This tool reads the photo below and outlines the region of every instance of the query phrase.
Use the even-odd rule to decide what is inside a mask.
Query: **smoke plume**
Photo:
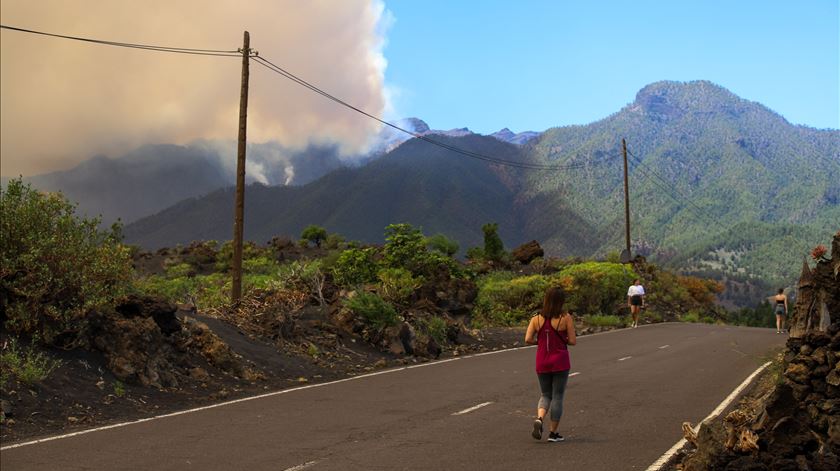
[[[0,147],[3,175],[28,175],[68,168],[95,154],[117,155],[146,143],[186,144],[198,140],[233,140],[237,134],[241,59],[172,54],[97,45],[2,30],[0,64]],[[391,16],[380,0],[247,1],[149,0],[138,2],[104,0],[41,0],[2,0],[2,24],[69,35],[109,39],[117,41],[183,47],[234,50],[241,46],[243,30],[250,31],[251,47],[271,61],[366,110],[380,115],[388,110],[384,78],[386,63],[382,51]],[[312,144],[336,144],[341,154],[360,153],[380,128],[375,123],[329,101],[251,62],[248,137],[251,143],[278,141],[286,148],[302,148]],[[222,159],[235,159],[235,152],[229,152]],[[259,175],[266,169],[252,168]]]

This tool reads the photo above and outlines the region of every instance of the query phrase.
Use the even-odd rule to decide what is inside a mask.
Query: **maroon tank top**
[[[536,373],[547,373],[565,371],[570,369],[570,359],[567,346],[568,340],[568,333],[565,331],[558,331],[552,325],[550,319],[545,319],[538,333],[538,342],[536,354]]]

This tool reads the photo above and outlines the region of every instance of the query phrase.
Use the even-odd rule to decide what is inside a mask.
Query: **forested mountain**
[[[517,172],[501,172],[480,161],[465,158],[446,150],[415,139],[398,147],[386,156],[360,168],[346,168],[335,171],[312,183],[297,188],[250,185],[246,191],[245,238],[264,242],[276,235],[298,235],[304,226],[315,223],[353,239],[367,241],[381,241],[384,226],[396,222],[406,221],[421,226],[428,233],[443,232],[467,244],[478,245],[482,239],[481,225],[489,221],[499,221],[501,235],[510,243],[521,239],[521,224],[514,208],[516,196],[521,190],[522,175]],[[199,239],[230,239],[234,189],[228,188],[198,199],[187,200],[154,216],[145,218],[125,228],[128,241],[152,248]],[[511,160],[525,159],[519,147],[485,136],[469,135],[461,138],[437,136],[438,140],[490,155],[502,155]]]
[[[524,146],[514,146],[486,136],[436,137],[453,145],[501,158],[560,165],[579,164],[577,168],[562,171],[520,170],[475,161],[414,139],[360,169],[341,169],[300,188],[249,187],[246,199],[246,237],[262,241],[279,234],[296,236],[306,224],[319,224],[355,240],[380,241],[383,227],[392,222],[409,222],[423,227],[426,233],[443,232],[458,239],[464,248],[481,243],[480,225],[496,221],[508,246],[536,237],[552,255],[605,255],[623,247],[623,201],[621,139],[626,138],[629,151],[634,251],[675,266],[748,281],[757,277],[777,284],[792,280],[808,248],[827,239],[840,227],[840,132],[792,125],[766,107],[743,99],[709,82],[659,82],[641,89],[634,102],[613,115],[589,125],[552,128]],[[188,242],[193,239],[228,239],[231,228],[232,190],[223,190],[199,199],[189,200],[125,228],[129,241],[151,247]]]
[[[840,226],[840,131],[795,126],[762,105],[742,99],[712,83],[703,81],[686,83],[658,82],[639,91],[634,102],[610,117],[586,126],[571,126],[547,130],[531,150],[536,160],[555,163],[597,162],[605,148],[614,159],[620,154],[620,138],[626,138],[631,154],[631,201],[634,245],[638,251],[683,267],[720,270],[717,251],[732,252],[738,260],[724,270],[741,277],[752,275],[782,283],[794,276],[807,249],[821,241],[826,242]],[[567,205],[600,230],[601,252],[620,245],[623,235],[617,228],[623,224],[622,203],[623,194],[621,169],[617,158],[613,165],[590,165],[582,172],[528,174],[528,195],[546,195]]]

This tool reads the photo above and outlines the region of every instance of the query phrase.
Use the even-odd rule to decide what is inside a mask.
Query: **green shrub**
[[[391,224],[385,228],[386,242],[383,249],[383,263],[386,267],[395,268],[404,268],[414,273],[418,273],[422,272],[425,264],[424,260],[427,253],[425,238],[420,230],[415,228],[409,224]]]
[[[641,318],[649,323],[659,323],[663,321],[663,318],[662,314],[655,310],[649,308],[643,311],[642,310]]]
[[[183,262],[195,267],[202,267],[210,265],[215,265],[218,248],[218,242],[214,240],[198,242],[192,243],[188,248],[188,250],[181,252],[181,258]]]
[[[518,277],[507,280],[492,279],[480,284],[479,296],[487,297],[497,304],[512,309],[519,309],[533,313],[540,309],[546,290],[549,286],[549,280],[540,274],[522,277]]]
[[[614,250],[609,252],[608,252],[605,258],[605,261],[611,263],[620,263],[620,254],[618,251]]]
[[[4,385],[13,376],[23,383],[30,385],[44,380],[57,368],[61,365],[61,361],[53,359],[46,354],[38,350],[32,344],[25,349],[20,347],[15,338],[10,338],[0,353],[0,371],[3,375],[0,379],[0,386]]]
[[[606,327],[614,327],[624,325],[625,321],[621,317],[614,315],[587,315],[583,317],[586,324],[591,326]]]
[[[336,233],[332,233],[327,236],[325,243],[325,248],[331,250],[335,250],[340,249],[344,245],[345,241],[344,237]]]
[[[378,290],[381,296],[387,301],[398,304],[402,303],[417,289],[423,284],[423,277],[415,277],[408,270],[401,268],[387,268],[379,271],[378,276],[380,281]]]
[[[164,270],[167,278],[172,279],[184,277],[188,277],[195,276],[195,272],[193,266],[188,263],[175,263],[173,264],[165,264]]]
[[[480,320],[493,325],[517,325],[530,318],[541,306],[545,291],[549,287],[551,282],[547,277],[540,275],[534,275],[523,277],[516,277],[512,272],[493,272],[479,279],[477,283],[479,291],[476,301],[475,313]]]
[[[276,275],[280,266],[274,259],[264,256],[259,256],[243,260],[243,272],[258,275]]]
[[[233,249],[233,241],[226,241],[221,246],[216,256],[216,262],[215,266],[217,271],[223,272],[227,272],[232,269]],[[243,243],[243,250],[242,254],[243,262],[243,268],[245,265],[245,261],[251,259],[266,255],[267,255],[268,249],[262,249],[252,242],[248,241]]]
[[[683,322],[692,323],[700,323],[700,313],[697,311],[690,311],[680,316],[680,320]]]
[[[479,261],[485,259],[483,248],[479,247],[473,247],[468,249],[466,253],[466,257],[468,260]]]
[[[321,305],[326,304],[324,293],[326,279],[321,260],[300,260],[291,262],[282,266],[278,272],[278,276],[275,282],[277,285],[296,290],[306,292]]]
[[[401,320],[393,306],[375,293],[358,292],[355,296],[349,298],[344,301],[345,306],[364,319],[367,324],[380,331],[386,328],[397,324]]]
[[[84,327],[88,313],[112,303],[127,292],[132,275],[132,265],[129,248],[120,243],[120,228],[117,224],[107,231],[99,231],[99,220],[76,217],[73,206],[60,194],[44,194],[17,179],[10,181],[5,189],[0,188],[0,310],[5,312],[5,328],[14,333],[38,336],[42,342],[50,344],[62,333],[64,343],[72,342]]]
[[[126,393],[126,389],[125,385],[122,381],[118,380],[116,380],[113,385],[114,394],[119,398],[120,398],[124,397]]]
[[[551,277],[553,284],[559,284],[567,290],[567,308],[579,315],[592,315],[613,313],[620,307],[626,305],[626,295],[628,287],[636,277],[635,273],[621,264],[605,262],[586,262],[566,266],[559,272]]]
[[[426,240],[426,244],[429,249],[437,251],[442,254],[452,258],[459,250],[459,243],[453,239],[451,239],[444,235],[439,233],[429,237]]]
[[[495,261],[501,261],[505,254],[503,243],[498,234],[498,223],[489,223],[482,226],[482,230],[484,234],[484,245],[483,254],[485,258]]]
[[[447,328],[447,324],[444,318],[436,316],[433,316],[422,320],[421,325],[423,329],[433,340],[440,345],[445,344],[447,339],[446,332]]]
[[[317,346],[313,343],[310,343],[307,349],[307,354],[312,357],[317,358],[320,353],[320,351]]]
[[[354,286],[375,281],[378,267],[374,259],[375,249],[371,248],[365,248],[363,249],[356,248],[343,251],[335,262],[331,269],[335,281],[338,285],[347,287]]]
[[[194,302],[201,308],[219,307],[230,303],[230,294],[231,280],[229,274],[215,273],[207,276],[179,276],[172,278],[165,276],[154,275],[135,280],[135,289],[144,294],[162,297],[174,302]],[[247,291],[253,284],[253,275],[244,275],[243,280],[243,290]]]
[[[766,301],[752,308],[742,308],[736,311],[730,311],[727,315],[727,322],[731,324],[758,327],[775,327],[775,317],[772,306]]]
[[[320,248],[323,241],[327,239],[327,231],[322,227],[315,225],[308,225],[303,231],[301,235],[301,240],[305,240],[313,243]]]

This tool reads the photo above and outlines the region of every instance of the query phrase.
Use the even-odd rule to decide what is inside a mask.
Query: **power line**
[[[266,59],[259,57],[257,53],[249,51],[249,57],[255,59],[257,63],[278,74],[333,101],[385,125],[421,140],[462,155],[494,164],[518,168],[536,170],[568,170],[584,168],[589,164],[582,162],[563,165],[552,165],[514,161],[499,158],[461,148],[409,130],[381,119],[325,91],[295,75]],[[176,47],[122,42],[85,37],[73,36],[34,30],[0,24],[0,28],[18,32],[103,45],[171,53],[229,57],[241,57],[242,50],[225,50]]]
[[[72,36],[33,30],[0,24],[0,28],[13,31],[65,39],[104,45],[163,52],[186,54],[215,56],[234,57],[241,57],[241,51],[233,50],[221,50],[207,49],[187,48],[142,44],[121,42],[91,38]]]
[[[547,165],[507,160],[468,150],[431,138],[426,135],[414,132],[392,123],[386,121],[359,108],[323,90],[286,70],[263,57],[256,56],[254,58],[258,64],[324,97],[389,127],[426,142],[465,156],[499,165],[534,170],[566,170],[583,168],[588,164],[584,162],[563,165]]]
[[[680,192],[675,188],[673,188],[669,182],[652,170],[646,167],[640,159],[628,150],[628,154],[632,155],[635,165],[635,169],[639,170],[646,178],[662,190],[666,194],[684,207],[687,205],[707,224],[716,226],[724,231],[728,230],[726,229],[717,220],[691,201],[689,197]]]

